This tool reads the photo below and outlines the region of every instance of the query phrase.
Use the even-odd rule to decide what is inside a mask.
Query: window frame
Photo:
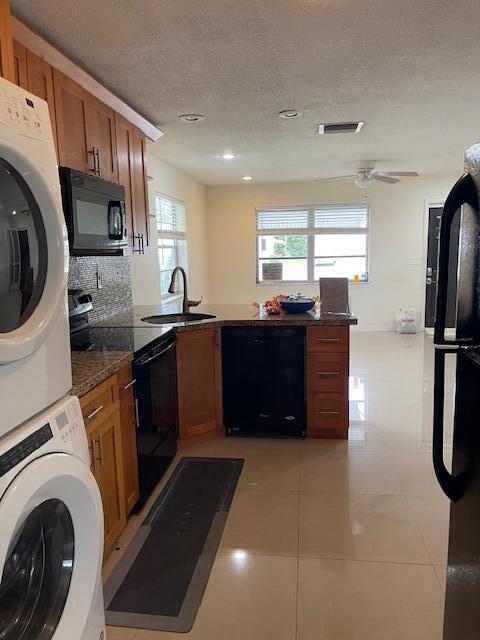
[[[369,204],[361,203],[348,203],[336,204],[322,204],[308,205],[256,207],[254,215],[255,232],[256,276],[256,284],[260,286],[268,286],[284,284],[317,284],[319,280],[314,278],[315,262],[315,235],[366,235],[365,255],[366,277],[357,284],[369,284],[370,278],[370,209]],[[278,236],[295,235],[307,236],[307,280],[259,280],[260,259],[259,252],[259,237],[266,236]],[[315,227],[315,210],[323,208],[338,209],[352,208],[357,206],[362,209],[366,209],[367,226],[363,228],[351,227]],[[258,212],[279,211],[291,212],[308,210],[308,226],[302,228],[258,229]],[[340,258],[362,257],[364,256],[349,256],[337,255],[331,257]],[[349,282],[355,281],[349,278]],[[322,258],[329,256],[318,256]]]
[[[188,276],[188,236],[187,211],[185,201],[175,197],[159,191],[155,191],[154,196],[154,211],[156,239],[156,251],[158,263],[160,279],[160,292],[161,300],[165,301],[174,299],[180,295],[179,293],[162,293],[161,288],[161,273],[168,271],[161,269],[161,265],[159,253],[159,240],[173,240],[174,242],[181,241],[185,241],[185,259],[184,264],[180,264],[185,270]],[[158,220],[157,215],[157,198],[165,200],[183,207],[184,211],[185,232],[163,232],[157,229]],[[178,251],[178,247],[175,243],[175,250],[178,264],[179,260]]]

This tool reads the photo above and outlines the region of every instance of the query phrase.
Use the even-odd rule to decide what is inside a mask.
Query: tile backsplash
[[[72,289],[76,288],[84,290],[92,295],[94,308],[89,314],[89,322],[97,322],[115,314],[127,312],[133,305],[132,296],[130,257],[114,256],[89,256],[87,257],[70,257],[70,265],[68,286]],[[97,288],[97,273],[103,288]]]

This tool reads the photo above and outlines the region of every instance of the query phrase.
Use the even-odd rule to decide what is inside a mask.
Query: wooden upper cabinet
[[[96,171],[99,176],[106,180],[113,182],[118,182],[114,111],[109,107],[90,94],[87,94],[86,107],[85,111],[86,119],[86,135],[89,150],[93,148],[96,159]]]
[[[15,72],[15,84],[27,90],[29,89],[28,84],[27,59],[27,49],[17,41],[13,40],[14,74]]]
[[[142,132],[120,115],[115,113],[118,174],[118,180],[125,188],[125,196],[127,212],[127,224],[129,244],[135,252],[141,252],[149,245],[149,221],[148,192],[145,138]]]
[[[127,222],[127,233],[129,246],[135,248],[135,244],[133,236],[134,232],[133,217],[133,206],[131,184],[130,149],[131,143],[131,124],[119,114],[115,112],[116,147],[117,154],[118,182],[125,187],[125,198]]]
[[[95,175],[94,162],[95,164],[94,151],[87,143],[86,114],[86,105],[88,98],[88,93],[76,83],[55,68],[53,72],[54,84],[55,108],[57,127],[59,163],[70,168]]]
[[[11,25],[10,3],[9,0],[0,0],[0,70],[2,77],[12,82],[15,82],[15,69],[12,38]]]
[[[130,164],[131,168],[131,188],[132,192],[134,232],[136,236],[141,236],[141,250],[149,246],[149,217],[148,194],[148,180],[146,156],[146,148],[145,137],[141,131],[132,125],[131,130]]]
[[[54,141],[58,156],[56,122],[54,86],[53,77],[53,69],[50,64],[27,49],[27,62],[28,84],[28,90],[35,95],[47,102],[51,121]]]

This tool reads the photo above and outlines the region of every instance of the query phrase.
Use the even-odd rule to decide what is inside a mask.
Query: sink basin
[[[176,314],[168,314],[148,316],[141,319],[144,321],[153,324],[174,324],[188,322],[192,322],[209,319],[215,318],[214,315],[198,313],[191,313],[185,314],[180,313]]]

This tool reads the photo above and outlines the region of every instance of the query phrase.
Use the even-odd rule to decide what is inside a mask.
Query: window
[[[161,296],[169,296],[168,290],[173,270],[177,265],[187,269],[187,248],[186,225],[186,215],[184,203],[171,197],[160,194],[155,194],[155,209],[158,253],[160,272]]]
[[[259,209],[256,213],[257,269],[257,282],[315,282],[321,277],[347,277],[351,280],[358,276],[359,281],[366,282],[368,278],[368,205],[322,205],[317,206],[281,209]]]

